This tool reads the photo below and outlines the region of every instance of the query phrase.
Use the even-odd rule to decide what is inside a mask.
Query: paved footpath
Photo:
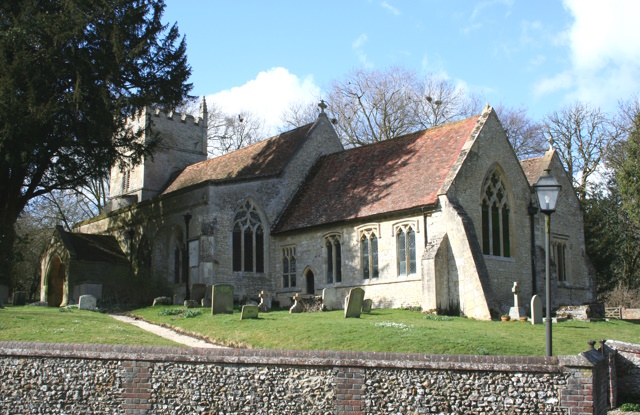
[[[178,333],[173,330],[164,327],[127,316],[119,315],[111,315],[114,319],[134,325],[144,330],[162,337],[191,347],[210,348],[223,348],[223,346],[216,345],[190,336]]]

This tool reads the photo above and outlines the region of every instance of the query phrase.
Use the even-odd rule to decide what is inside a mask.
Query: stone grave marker
[[[241,320],[248,319],[256,319],[258,318],[259,310],[259,306],[255,305],[243,305],[241,311]]]
[[[182,294],[174,294],[173,299],[173,304],[176,305],[183,305],[184,301],[184,295]]]
[[[322,290],[322,295],[323,309],[324,309],[329,311],[339,309],[340,305],[337,298],[337,292],[335,288],[326,288]]]
[[[364,290],[360,288],[356,287],[351,289],[349,294],[347,304],[345,310],[345,318],[359,318],[362,310],[363,301],[364,297]]]
[[[87,294],[79,297],[78,309],[82,310],[95,311],[96,309],[96,299],[93,295]]]
[[[152,306],[163,305],[171,305],[172,303],[172,299],[169,297],[163,296],[161,297],[156,297],[153,302]]]
[[[532,324],[543,324],[542,305],[542,301],[538,295],[534,295],[531,300],[531,318]]]
[[[204,297],[205,299],[206,286],[205,284],[192,284],[191,293],[191,299],[197,301],[199,304]]]
[[[207,307],[207,308],[211,307],[211,299],[206,297],[201,300],[201,306],[203,307]]]
[[[294,303],[290,309],[289,310],[290,313],[301,313],[302,311],[302,305],[300,302],[301,297],[299,293],[296,293],[294,297],[293,296]]]
[[[197,308],[199,304],[196,300],[185,300],[183,304],[185,308]]]
[[[512,291],[514,295],[514,307],[510,307],[509,315],[510,319],[516,321],[520,319],[520,317],[526,317],[526,314],[523,308],[519,306],[519,289],[516,281],[513,286]]]
[[[370,299],[364,299],[362,305],[362,313],[370,314],[372,309],[372,300]]]
[[[259,306],[259,311],[262,312],[269,312],[269,311],[271,307],[271,301],[267,292],[263,291],[262,290],[259,296],[261,300]]]
[[[16,291],[13,293],[12,304],[12,305],[17,306],[24,306],[26,303],[26,296],[27,298],[26,292],[22,291]]]
[[[212,288],[212,307],[211,305],[212,314],[233,314],[233,286],[229,285],[213,285]]]

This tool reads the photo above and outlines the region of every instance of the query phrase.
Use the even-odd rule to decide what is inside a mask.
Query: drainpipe
[[[191,213],[187,213],[183,215],[185,223],[185,240],[186,242],[184,258],[185,264],[182,268],[185,270],[186,282],[186,286],[185,299],[188,300],[190,299],[190,278],[189,255],[189,223],[192,217]]]
[[[532,284],[532,296],[537,294],[536,266],[536,259],[535,236],[535,216],[538,210],[531,200],[528,208],[528,212],[530,216],[530,222],[531,244],[531,262]]]

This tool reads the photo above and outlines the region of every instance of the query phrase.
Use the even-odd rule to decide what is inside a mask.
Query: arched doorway
[[[52,258],[47,277],[47,301],[49,306],[55,307],[59,307],[63,301],[63,297],[65,281],[65,268],[59,256],[56,255]]]
[[[308,269],[305,274],[306,280],[306,286],[307,290],[306,293],[309,294],[314,295],[315,293],[315,286],[314,275],[311,269]]]

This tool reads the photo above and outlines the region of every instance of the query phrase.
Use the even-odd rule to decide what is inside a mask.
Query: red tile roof
[[[348,220],[435,204],[441,188],[466,142],[480,119],[477,116],[404,136],[400,138],[328,155],[321,158],[274,228],[274,232],[283,232],[296,229]]]
[[[553,153],[547,152],[545,155],[533,158],[522,160],[520,162],[521,165],[529,183],[532,187],[535,184],[543,173],[545,169],[547,169],[550,163],[551,159]]]
[[[188,166],[176,178],[166,189],[163,194],[204,182],[222,182],[269,177],[280,174],[299,146],[305,139],[313,124],[308,124],[255,144],[221,156]]]

